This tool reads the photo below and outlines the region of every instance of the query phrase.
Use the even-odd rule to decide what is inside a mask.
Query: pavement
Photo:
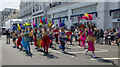
[[[85,55],[85,50],[87,50],[82,47],[78,46],[78,42],[74,42],[73,41],[74,45],[70,45],[69,41],[68,43],[67,41],[66,48],[65,53],[64,53],[58,48],[59,44],[54,43],[53,48],[49,48],[49,54],[47,55],[43,55],[45,54],[41,51],[38,51],[36,50],[34,45],[31,45],[31,47],[32,57],[28,56],[26,56],[25,52],[21,51],[18,50],[20,49],[14,48],[13,49],[13,44],[12,39],[10,44],[6,44],[5,40],[6,40],[5,36],[2,36],[2,40],[0,40],[0,50],[1,48],[0,56],[0,60],[1,58],[0,63],[2,65],[118,65],[118,59],[119,59],[118,56],[118,46],[114,45],[105,45],[95,44],[95,50],[96,48],[95,55],[98,57],[96,58],[90,57],[92,56],[92,52],[88,52],[88,55]],[[87,42],[86,45],[87,47]]]

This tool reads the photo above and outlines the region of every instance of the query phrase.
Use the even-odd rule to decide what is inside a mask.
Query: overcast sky
[[[0,11],[1,11],[5,8],[12,8],[19,9],[20,0],[0,0]]]

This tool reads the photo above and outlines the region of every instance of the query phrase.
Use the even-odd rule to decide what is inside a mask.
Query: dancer
[[[44,50],[44,53],[47,54],[48,54],[48,49],[51,41],[49,37],[49,32],[47,30],[46,26],[44,26],[43,34],[41,43]]]
[[[33,37],[33,32],[31,27],[29,30],[30,42],[31,46],[32,45]]]
[[[17,37],[14,31],[12,31],[12,36],[14,45],[13,48],[16,48],[16,39]]]
[[[38,29],[34,28],[33,38],[35,46],[35,49],[38,49],[37,40],[37,30]]]
[[[37,38],[37,42],[38,48],[42,48],[41,42],[42,40],[42,31],[40,27],[37,34],[38,35]]]
[[[51,26],[49,29],[49,36],[51,41],[50,46],[51,49],[53,43],[52,42],[53,36],[53,32]]]
[[[86,31],[84,29],[84,25],[82,25],[84,24],[80,25],[81,31],[79,32],[80,36],[79,34],[79,39],[78,40],[80,45],[80,40],[82,42],[80,47],[84,46],[85,49],[85,45],[86,35]]]
[[[56,39],[56,43],[59,44],[58,41],[59,31],[58,27],[56,27],[53,32],[54,32],[54,35]]]
[[[20,29],[19,31],[17,43],[17,49],[19,49],[19,44],[21,46],[20,51],[21,51],[23,47],[21,43],[22,40],[21,31]]]
[[[93,31],[94,33],[94,29],[93,25],[88,25],[88,29],[87,30],[88,32],[87,37],[88,49],[89,50],[86,50],[85,54],[86,56],[88,51],[92,51],[93,57],[95,58],[96,57],[94,53],[95,49],[94,44],[94,36]]]
[[[66,33],[67,37],[66,38],[66,42],[69,41],[70,41],[71,45],[73,45],[72,42],[71,35],[72,37],[72,31],[71,33],[70,28]]]
[[[21,33],[22,39],[21,43],[23,47],[23,51],[27,51],[25,49],[25,35],[24,37],[25,30],[23,30],[22,35]]]
[[[30,43],[29,45],[30,39],[29,33],[27,27],[25,30],[24,37],[25,35],[24,41],[25,39],[25,44],[26,54],[27,56],[31,56],[30,47]]]
[[[60,40],[60,44],[59,48],[62,49],[63,53],[65,49],[65,41],[66,37],[65,36],[65,32],[64,27],[61,27],[60,38],[59,42]]]

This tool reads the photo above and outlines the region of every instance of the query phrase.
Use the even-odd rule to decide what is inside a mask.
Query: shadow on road
[[[58,58],[58,57],[50,53],[42,55],[47,57],[47,59],[54,59]]]
[[[94,59],[98,61],[98,62],[107,63],[113,63],[111,64],[116,65],[112,60],[108,60],[104,59],[101,57],[94,57],[96,58],[92,58]],[[88,53],[88,55],[92,57],[92,55],[89,55]]]
[[[78,57],[74,54],[72,54],[67,52],[63,52],[63,54],[72,55],[70,56]]]

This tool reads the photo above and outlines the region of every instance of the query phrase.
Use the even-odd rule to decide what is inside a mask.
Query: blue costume
[[[66,38],[64,37],[60,37],[60,41],[59,39],[61,45],[58,47],[63,50],[62,51],[66,50],[65,49],[65,42]],[[60,32],[60,35],[65,35],[65,32]]]
[[[30,37],[26,37],[28,36],[29,36],[29,32],[25,32],[24,36],[25,36],[24,40],[25,42],[24,41],[25,45],[26,52],[30,52],[30,46],[29,41],[30,43]]]

